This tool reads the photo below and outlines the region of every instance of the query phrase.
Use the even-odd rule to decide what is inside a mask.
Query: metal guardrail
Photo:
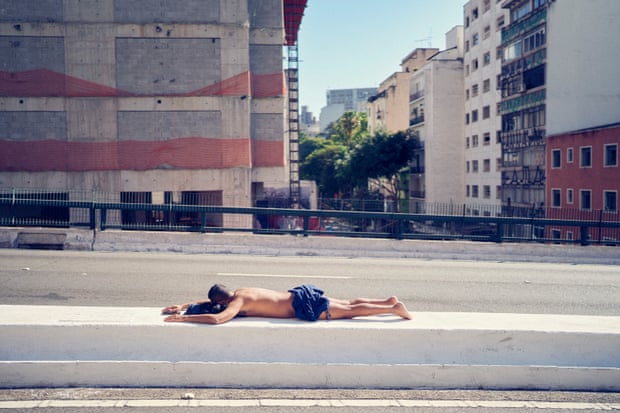
[[[300,209],[253,207],[234,207],[170,203],[124,202],[114,201],[110,193],[71,193],[0,190],[0,226],[86,227],[96,230],[116,229],[133,230],[210,232],[239,231],[267,234],[294,234],[306,236],[326,235],[335,236],[408,239],[449,240],[458,239],[499,242],[543,242],[620,245],[620,216],[618,212],[568,210],[570,214],[560,214],[561,210],[550,208],[510,208],[483,216],[473,214],[473,206],[464,205],[438,206],[432,208],[428,205],[416,213],[383,212],[384,200],[365,211],[346,209]],[[322,205],[328,208],[333,206],[323,200]]]

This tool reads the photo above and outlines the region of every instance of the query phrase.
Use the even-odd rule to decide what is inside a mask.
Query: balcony
[[[418,125],[419,124],[424,122],[424,115],[420,116],[410,119],[410,126]]]

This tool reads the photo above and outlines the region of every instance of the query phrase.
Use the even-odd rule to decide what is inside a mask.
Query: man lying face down
[[[271,318],[296,318],[309,321],[336,319],[348,319],[361,316],[368,316],[384,314],[396,315],[409,321],[412,317],[403,303],[393,296],[383,299],[358,298],[347,300],[329,298],[324,295],[324,291],[311,284],[305,284],[286,291],[278,291],[260,288],[242,288],[232,291],[219,284],[215,284],[210,288],[208,296],[210,300],[194,304],[175,305],[167,307],[162,310],[162,314],[171,314],[163,320],[169,322],[186,322],[216,324],[222,324],[238,316],[262,317]],[[198,313],[203,306],[206,313]]]

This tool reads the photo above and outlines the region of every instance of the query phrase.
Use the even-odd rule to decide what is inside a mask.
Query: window
[[[483,138],[483,145],[486,146],[490,145],[491,141],[490,133],[486,132],[488,133],[484,133]]]
[[[472,188],[472,197],[474,198],[478,198],[479,196],[479,189],[478,185],[473,185]]]
[[[557,169],[557,168],[561,168],[561,150],[559,149],[555,149],[553,150],[552,151],[552,160],[551,158],[552,164],[552,168]]]
[[[465,43],[465,51],[468,52],[470,48],[470,44],[469,40],[466,40]]]
[[[583,168],[588,168],[592,166],[592,148],[590,147],[581,147],[580,150],[580,167]]]
[[[470,90],[468,89],[466,89],[466,100],[469,100],[470,96]]]
[[[466,161],[466,173],[469,173],[470,171],[470,162],[468,161]]]
[[[567,151],[567,163],[573,163],[574,156],[573,155],[573,148],[568,148]]]
[[[466,197],[470,197],[470,186],[468,185],[466,185]]]
[[[490,106],[484,106],[483,109],[483,116],[482,114],[483,119],[488,119],[490,116]]]
[[[504,25],[505,23],[505,21],[504,16],[500,16],[502,17],[497,18],[496,25],[496,31],[500,31]]]
[[[561,189],[552,189],[552,207],[561,207]]]
[[[580,209],[585,210],[590,210],[591,208],[591,190],[580,190]]]
[[[473,97],[477,96],[479,92],[479,88],[478,84],[474,84],[473,86],[472,84],[472,97]]]
[[[469,148],[470,146],[470,138],[468,137],[466,137],[466,148]]]
[[[470,115],[468,112],[465,116],[466,125],[467,124],[471,123],[470,122]]]
[[[501,157],[497,157],[499,158],[496,158],[496,172],[500,172],[501,170],[501,165],[502,167],[501,161]]]
[[[618,158],[617,154],[618,148],[618,144],[605,144],[604,147],[604,167],[618,167]]]
[[[474,173],[478,173],[479,169],[479,164],[478,160],[474,160],[473,162],[472,160],[472,172]]]
[[[491,167],[491,163],[490,159],[484,159],[483,162],[483,172],[490,172]]]
[[[490,79],[485,79],[483,82],[483,93],[486,93],[490,91]]]
[[[475,46],[479,44],[479,35],[480,34],[476,33],[472,36],[472,46]]]
[[[483,34],[483,39],[488,39],[490,36],[491,30],[490,26],[486,26],[484,29]]]
[[[483,65],[485,66],[490,64],[491,62],[491,56],[490,52],[486,52],[483,56]]]
[[[473,61],[472,59],[472,71],[476,71],[477,70],[479,65],[478,63],[478,59],[474,59]]]
[[[472,138],[472,146],[474,147],[478,147],[479,144],[479,140],[478,135],[473,135]]]
[[[483,11],[485,12],[489,10],[490,10],[490,0],[484,0],[483,3]]]
[[[567,204],[571,204],[571,206],[574,202],[574,193],[573,189],[569,188],[568,190],[567,188]]]
[[[617,212],[617,192],[615,191],[604,191],[603,194],[604,210],[607,212]]]
[[[491,197],[491,187],[488,185],[484,185],[483,188],[483,197],[486,199],[490,199]]]
[[[472,123],[478,121],[478,111],[477,109],[472,111]]]
[[[478,8],[474,8],[472,11],[472,20],[473,20],[477,19],[479,15]]]
[[[497,185],[496,188],[496,199],[501,199],[501,185]]]

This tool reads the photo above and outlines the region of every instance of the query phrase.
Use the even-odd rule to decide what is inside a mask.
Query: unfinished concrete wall
[[[0,186],[62,190],[91,189],[115,192],[136,191],[223,191],[223,201],[246,206],[251,204],[251,189],[253,180],[286,186],[286,142],[284,136],[284,87],[282,65],[282,46],[284,37],[282,0],[2,0],[0,11]]]

